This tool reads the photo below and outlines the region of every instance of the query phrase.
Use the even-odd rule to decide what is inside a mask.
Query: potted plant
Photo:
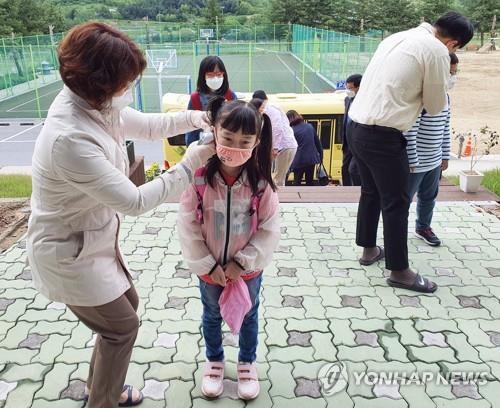
[[[484,153],[478,157],[478,139],[477,135],[470,132],[467,133],[467,137],[472,139],[472,145],[470,157],[470,165],[469,169],[459,171],[460,189],[467,193],[473,193],[477,192],[484,176],[482,173],[474,169],[477,163],[484,155],[488,155],[494,146],[498,145],[499,139],[499,133],[491,129],[487,126],[481,128],[479,132],[482,137],[485,148]]]

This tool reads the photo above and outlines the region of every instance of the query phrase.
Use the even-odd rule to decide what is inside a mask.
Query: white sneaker
[[[247,400],[251,400],[256,398],[259,394],[260,390],[260,386],[257,373],[256,366],[255,362],[253,363],[240,363],[237,365],[238,385],[238,395],[240,399]]]
[[[224,362],[213,362],[207,361],[204,368],[204,372],[202,380],[201,391],[204,396],[208,398],[216,398],[220,396],[223,392],[224,366]]]

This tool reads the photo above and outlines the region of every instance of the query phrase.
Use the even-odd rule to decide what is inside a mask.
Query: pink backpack
[[[194,176],[194,184],[197,195],[198,200],[198,204],[196,212],[197,219],[200,224],[203,224],[203,199],[206,188],[206,182],[205,177],[206,171],[206,167],[201,167],[196,170]],[[264,193],[265,189],[265,181],[261,180],[259,183],[259,189],[257,194],[252,195],[250,209],[248,214],[252,217],[251,224],[251,230],[252,234],[256,232],[258,227],[258,211],[261,199]]]

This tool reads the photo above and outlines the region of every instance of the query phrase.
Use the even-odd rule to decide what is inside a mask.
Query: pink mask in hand
[[[250,159],[252,154],[253,148],[247,149],[241,149],[228,147],[217,144],[216,149],[217,156],[218,156],[222,163],[230,167],[238,167],[246,163]]]

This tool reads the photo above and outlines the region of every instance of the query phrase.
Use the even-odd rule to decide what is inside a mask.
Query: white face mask
[[[451,90],[454,86],[458,79],[456,75],[451,75],[448,81],[448,90]]]
[[[125,91],[123,95],[113,97],[111,103],[111,107],[114,109],[121,110],[130,105],[133,101],[133,98],[132,91],[130,88]]]
[[[222,85],[224,80],[224,77],[217,77],[209,78],[207,77],[205,78],[207,86],[213,91],[216,91],[221,88]]]
[[[355,92],[352,90],[346,88],[346,92],[347,96],[352,98],[353,97],[355,96]]]

